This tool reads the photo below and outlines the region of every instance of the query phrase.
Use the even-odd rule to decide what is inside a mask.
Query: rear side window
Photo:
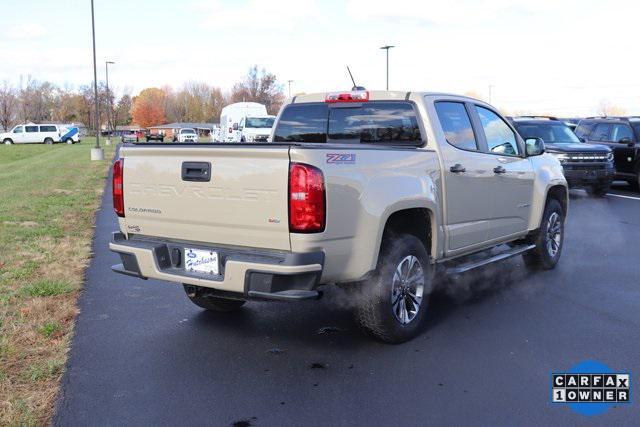
[[[273,142],[293,142],[322,143],[326,142],[326,135],[328,115],[328,108],[326,104],[303,104],[297,105],[293,104],[286,107],[279,118],[274,134]]]
[[[630,141],[634,141],[634,136],[631,127],[625,124],[614,124],[613,127],[612,137],[611,140],[615,142],[619,142],[624,139],[628,139]]]
[[[38,132],[38,126],[25,126],[25,129],[27,133],[34,133]]]
[[[40,132],[55,132],[57,131],[55,126],[50,125],[46,125],[44,126],[40,126]]]
[[[435,106],[438,118],[445,134],[446,139],[448,143],[458,148],[466,150],[478,150],[477,144],[468,114],[464,104],[457,102],[436,102]]]
[[[291,105],[285,108],[276,126],[274,133],[274,142],[300,142],[323,143],[329,140],[339,142],[368,143],[408,144],[415,145],[421,141],[421,136],[415,111],[411,103],[405,102],[384,102],[374,101],[355,106],[338,106],[330,108],[327,104],[307,104]]]
[[[595,126],[595,128],[589,139],[593,141],[611,141],[609,136],[611,132],[612,125],[605,123],[600,123]]]
[[[377,102],[373,103],[365,103],[361,106],[353,108],[330,108],[328,134],[329,140],[335,140],[371,143],[414,144],[421,141],[421,137],[416,115],[412,105],[404,102]]]

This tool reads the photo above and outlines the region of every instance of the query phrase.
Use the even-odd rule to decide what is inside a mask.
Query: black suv
[[[545,117],[522,116],[509,118],[523,139],[532,138],[540,138],[544,141],[546,152],[556,156],[562,165],[565,177],[571,187],[585,187],[590,194],[601,196],[608,192],[615,173],[612,151],[605,145],[585,144],[578,138],[564,121],[551,117]]]
[[[575,131],[576,135],[586,142],[606,145],[613,149],[616,172],[615,178],[627,181],[633,186],[640,187],[640,117],[591,117],[580,121]]]

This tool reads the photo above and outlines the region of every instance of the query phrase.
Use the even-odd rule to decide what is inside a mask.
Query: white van
[[[69,144],[80,142],[79,129],[71,125],[43,124],[36,124],[30,123],[15,126],[11,131],[0,134],[0,141],[7,145],[25,143],[39,143],[52,144],[58,142],[65,142]]]
[[[242,142],[242,133],[240,130],[240,122],[247,117],[269,117],[265,105],[253,102],[240,102],[238,103],[230,104],[222,109],[220,121],[220,142]]]
[[[275,120],[275,116],[268,115],[266,116],[248,116],[241,119],[239,126],[239,130],[241,134],[241,142],[268,142]]]

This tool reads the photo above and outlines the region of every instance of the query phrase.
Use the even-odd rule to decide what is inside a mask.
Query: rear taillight
[[[115,213],[120,217],[125,217],[124,208],[123,176],[124,159],[120,159],[115,161],[113,165],[112,183],[113,205]]]
[[[326,211],[324,178],[321,170],[313,166],[299,163],[292,163],[289,172],[289,228],[291,232],[307,233],[322,232],[325,228]]]

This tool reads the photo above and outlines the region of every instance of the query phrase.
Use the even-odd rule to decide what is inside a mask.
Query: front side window
[[[328,138],[332,140],[368,143],[405,143],[414,144],[421,141],[421,137],[416,114],[410,103],[389,102],[377,102],[373,103],[365,103],[361,106],[350,108],[331,108],[329,116]]]
[[[600,123],[596,125],[590,138],[589,139],[593,141],[610,141],[609,134],[610,136],[612,125],[605,123]]]
[[[625,124],[614,124],[613,127],[612,137],[611,140],[615,142],[619,142],[625,139],[630,141],[634,140],[633,132],[630,126]]]
[[[13,133],[22,133],[23,131],[23,126],[19,126],[15,128],[14,127]]]
[[[492,111],[486,108],[479,106],[475,106],[483,128],[489,151],[494,154],[507,155],[516,156],[519,152],[515,134],[502,118]]]
[[[477,144],[471,123],[466,109],[464,104],[459,102],[436,102],[435,106],[438,118],[445,134],[445,137],[448,143],[458,148],[466,150],[478,150]]]
[[[37,133],[38,131],[38,126],[25,126],[25,129],[27,133]]]
[[[267,117],[265,118],[246,118],[246,125],[243,127],[250,128],[271,128],[273,125],[275,120],[276,119]]]
[[[579,143],[580,141],[576,135],[571,130],[567,125],[552,122],[548,123],[519,123],[515,122],[514,126],[523,139],[538,137],[538,138],[542,138],[545,143],[559,144],[560,143]]]
[[[588,138],[590,133],[592,132],[595,126],[595,124],[591,122],[587,122],[581,121],[578,125],[575,130],[575,134],[580,138]]]

